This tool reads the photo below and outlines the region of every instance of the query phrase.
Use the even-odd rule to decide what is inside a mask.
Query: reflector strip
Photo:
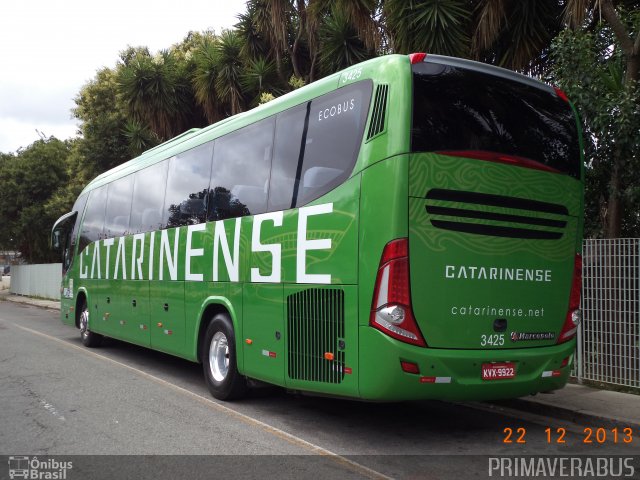
[[[173,331],[172,333],[172,330],[164,330],[164,334],[168,335],[172,335]]]
[[[119,325],[125,325],[126,322],[123,320],[122,319],[119,323],[121,324]]]
[[[344,373],[347,374],[352,374],[352,368],[350,367],[345,367],[344,369]]]
[[[442,383],[446,384],[451,383],[452,379],[452,377],[420,377],[420,383]]]
[[[559,370],[554,370],[552,371],[543,371],[541,377],[542,375],[542,378],[556,377],[560,376],[562,372]]]
[[[272,352],[267,350],[262,350],[262,355],[272,358],[276,358],[277,355],[276,352]]]

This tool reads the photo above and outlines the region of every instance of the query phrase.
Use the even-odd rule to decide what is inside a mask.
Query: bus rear
[[[411,152],[403,157],[407,179],[407,236],[391,240],[382,251],[375,281],[368,329],[361,329],[361,393],[364,398],[381,399],[434,398],[449,399],[485,399],[508,398],[561,388],[566,383],[572,362],[579,311],[581,261],[580,257],[583,199],[580,135],[575,113],[563,93],[535,80],[498,68],[458,59],[428,55],[424,60],[412,58],[412,105]]]

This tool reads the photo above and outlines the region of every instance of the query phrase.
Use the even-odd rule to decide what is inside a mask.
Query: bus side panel
[[[184,289],[185,282],[172,282],[150,281],[149,286],[149,319],[150,343],[152,348],[158,350],[169,353],[184,356],[185,339],[187,332],[185,328]]]
[[[359,325],[368,325],[376,276],[384,246],[391,240],[402,237],[408,237],[408,220],[407,215],[408,203],[405,196],[407,189],[408,155],[399,155],[378,163],[362,172],[362,179],[360,209],[359,249],[358,255],[359,263],[359,304],[360,312]]]
[[[291,241],[284,240],[282,244],[282,262],[285,281],[283,301],[284,326],[283,331],[286,343],[287,359],[285,370],[285,382],[288,388],[320,392],[337,395],[354,396],[358,394],[357,385],[357,333],[358,304],[357,300],[358,214],[361,175],[357,175],[309,205],[285,212],[282,231]]]
[[[243,288],[243,336],[240,340],[243,349],[244,361],[244,372],[247,376],[278,385],[284,385],[285,355],[286,336],[284,330],[283,295],[283,286],[279,284],[260,284],[244,283]]]

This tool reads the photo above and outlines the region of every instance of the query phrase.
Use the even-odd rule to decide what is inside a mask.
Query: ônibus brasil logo
[[[8,460],[9,468],[9,476],[12,480],[16,478],[44,480],[63,480],[67,479],[67,471],[73,468],[72,461],[58,461],[52,458],[48,458],[45,460],[40,460],[36,457],[31,458],[27,456],[10,456]]]

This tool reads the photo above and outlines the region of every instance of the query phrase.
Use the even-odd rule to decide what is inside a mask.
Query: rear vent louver
[[[501,237],[529,239],[554,240],[561,238],[567,223],[568,209],[562,205],[515,197],[442,189],[431,189],[426,196],[426,210],[430,217],[431,224],[436,228],[467,233]]]
[[[307,289],[287,297],[288,347],[288,374],[290,379],[340,384],[344,377],[345,358],[344,345],[344,291],[337,289]],[[333,360],[327,359],[325,354],[332,354]]]
[[[381,84],[377,86],[375,95],[373,112],[372,115],[367,136],[367,141],[385,130],[385,126],[386,108],[389,86],[385,84]]]

